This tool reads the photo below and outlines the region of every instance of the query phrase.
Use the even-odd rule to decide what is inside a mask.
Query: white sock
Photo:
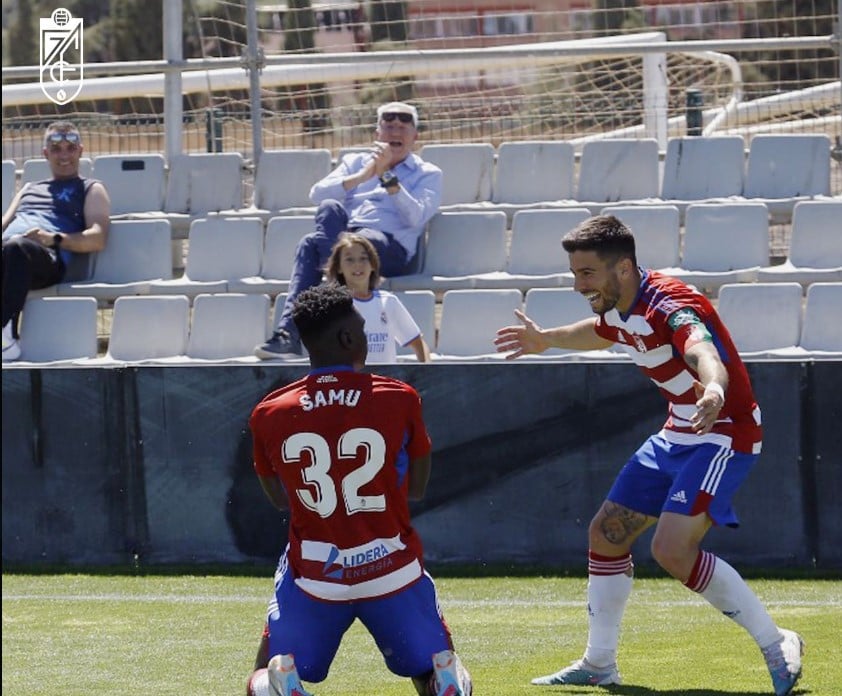
[[[686,586],[697,592],[714,607],[748,631],[760,648],[765,647],[780,639],[781,635],[775,623],[759,599],[735,569],[725,561],[711,553],[701,551]]]
[[[588,642],[584,657],[593,667],[606,667],[616,663],[620,629],[625,607],[631,592],[633,580],[632,573],[633,566],[630,554],[620,557],[610,557],[600,556],[591,552],[589,556],[588,606],[589,620]]]
[[[271,696],[267,669],[263,668],[254,672],[250,678],[248,686],[248,696]]]

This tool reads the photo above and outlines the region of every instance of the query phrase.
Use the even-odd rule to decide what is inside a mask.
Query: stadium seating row
[[[684,137],[669,139],[661,177],[658,146],[654,139],[615,139],[587,142],[582,148],[577,178],[575,147],[566,141],[531,141],[503,142],[496,151],[491,144],[426,144],[419,150],[422,157],[441,166],[444,176],[443,210],[482,208],[505,211],[510,221],[516,211],[529,207],[568,206],[587,207],[593,214],[609,203],[674,204],[682,215],[691,202],[731,198],[761,201],[767,205],[773,222],[787,222],[797,201],[830,194],[830,141],[826,135],[754,135],[747,156],[742,136]],[[168,218],[177,234],[186,231],[192,219],[213,213],[257,215],[264,219],[276,214],[297,214],[313,210],[308,196],[311,185],[328,173],[333,163],[328,149],[290,149],[264,151],[254,176],[254,194],[250,202],[244,201],[243,173],[246,163],[239,153],[182,154],[167,163],[161,154],[105,155],[82,161],[82,172],[103,180],[110,191],[114,215],[148,215]],[[21,179],[22,183],[50,175],[43,159],[25,162]],[[14,162],[3,161],[3,210],[15,191]]]
[[[96,299],[91,297],[53,297],[29,299],[24,309],[21,331],[22,361],[10,365],[64,361],[90,365],[134,362],[174,363],[203,361],[254,362],[253,347],[265,339],[285,297],[280,294],[271,313],[267,294],[201,294],[191,303],[185,295],[120,297],[115,303],[107,356],[97,359]],[[808,287],[805,301],[798,283],[725,284],[719,291],[718,309],[743,356],[751,358],[792,359],[842,359],[842,283],[815,283]],[[592,315],[584,297],[570,288],[538,288],[530,290],[524,299],[517,289],[485,290],[450,290],[443,295],[438,332],[435,317],[435,297],[433,291],[412,291],[398,294],[419,324],[432,349],[434,361],[468,361],[502,359],[492,344],[497,328],[515,322],[513,311],[522,308],[538,323],[545,326],[569,323]],[[581,353],[556,349],[527,359],[629,359],[619,349]],[[399,359],[411,361],[416,358],[404,349]]]
[[[185,269],[182,276],[173,279],[169,224],[166,220],[114,221],[106,249],[95,257],[90,280],[53,286],[32,295],[91,296],[108,303],[123,295],[178,294],[193,297],[201,293],[243,292],[273,295],[287,291],[296,244],[313,226],[311,216],[275,216],[265,226],[259,217],[203,218],[192,221]],[[630,225],[638,240],[639,264],[664,271],[711,293],[724,283],[770,281],[809,283],[842,281],[842,240],[838,222],[842,217],[842,200],[801,201],[795,207],[789,257],[783,265],[770,265],[767,208],[759,202],[688,205],[683,243],[676,206],[614,206],[602,210],[613,213]],[[416,273],[388,279],[384,286],[393,290],[431,290],[438,294],[455,289],[516,289],[523,293],[532,288],[572,286],[572,280],[560,242],[561,236],[591,214],[586,208],[519,210],[514,217],[509,240],[503,211],[441,212],[432,219]]]

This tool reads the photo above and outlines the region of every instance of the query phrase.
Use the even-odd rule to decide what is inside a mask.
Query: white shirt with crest
[[[354,299],[354,305],[363,317],[365,321],[364,329],[367,336],[368,346],[368,356],[367,363],[393,363],[397,361],[397,347],[406,345],[421,334],[419,327],[406,308],[396,296],[385,290],[374,290],[368,300]]]

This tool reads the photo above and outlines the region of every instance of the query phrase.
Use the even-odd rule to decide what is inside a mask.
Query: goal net
[[[839,60],[831,49],[726,53],[713,51],[619,52],[618,44],[700,40],[737,41],[758,37],[830,35],[837,2],[814,0],[799,4],[798,16],[786,16],[785,3],[764,0],[754,3],[637,0],[618,3],[583,0],[259,0],[183,0],[185,58],[208,59],[207,69],[183,71],[184,151],[235,150],[253,157],[251,104],[248,73],[236,60],[249,53],[248,11],[254,8],[255,54],[259,51],[262,144],[264,148],[327,147],[334,153],[370,142],[376,105],[392,99],[411,100],[420,107],[424,142],[499,142],[522,139],[582,139],[594,136],[652,136],[652,118],[661,119],[660,138],[683,133],[686,91],[700,89],[708,120],[731,129],[775,121],[778,128],[820,128],[835,138],[841,134],[839,92],[823,90],[747,113],[733,108],[738,100],[763,99],[839,81]],[[164,151],[163,74],[91,76],[77,100],[61,108],[38,96],[38,84],[29,84],[34,98],[18,102],[6,95],[13,87],[4,68],[3,156],[19,161],[38,154],[41,128],[59,115],[81,122],[92,152]],[[127,0],[124,5],[143,4],[154,36],[162,17],[139,0]],[[88,45],[94,40],[103,20],[85,28]],[[161,46],[154,55],[137,55],[137,59],[162,59]],[[234,58],[218,69],[211,61]],[[98,55],[104,60],[115,57],[103,48]]]

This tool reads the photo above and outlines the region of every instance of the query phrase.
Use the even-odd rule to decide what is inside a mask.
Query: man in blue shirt
[[[2,292],[2,361],[6,362],[19,359],[21,352],[18,340],[18,317],[30,290],[52,286],[73,277],[75,260],[105,248],[110,212],[110,198],[101,181],[79,177],[79,165],[83,150],[80,133],[74,124],[58,120],[47,127],[42,152],[50,167],[52,178],[26,184],[17,194],[2,217],[2,255],[3,269]]]
[[[442,171],[412,152],[417,138],[418,114],[414,106],[400,101],[379,106],[375,141],[370,151],[345,155],[335,169],[311,188],[310,197],[318,206],[315,216],[315,230],[303,238],[297,247],[287,296],[278,326],[270,340],[254,349],[261,360],[302,355],[300,340],[291,317],[293,303],[300,292],[321,283],[323,270],[338,236],[344,231],[354,231],[370,240],[379,253],[382,275],[386,277],[404,275],[409,272],[424,227],[440,206],[442,191]]]

